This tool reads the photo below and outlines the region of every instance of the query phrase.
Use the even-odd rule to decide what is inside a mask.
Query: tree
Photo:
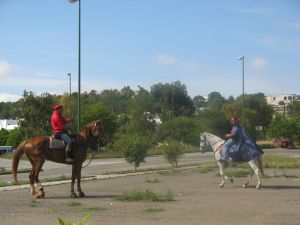
[[[7,141],[8,135],[8,131],[4,129],[1,129],[0,132],[0,146],[5,146]]]
[[[9,132],[7,138],[6,145],[16,147],[20,144],[23,139],[22,135],[19,128],[16,128],[10,131]]]
[[[207,104],[210,109],[215,110],[220,110],[225,102],[226,102],[225,98],[218,92],[214,92],[216,91],[212,92],[208,95],[208,99]]]
[[[208,103],[206,99],[201,95],[198,95],[194,97],[193,100],[193,104],[195,108],[199,110],[199,109],[207,107],[207,103]]]
[[[300,102],[296,101],[295,101],[291,103],[287,106],[287,114],[289,118],[300,118]]]
[[[177,167],[179,161],[183,154],[183,150],[182,152],[183,147],[178,141],[171,139],[169,139],[165,142],[164,142],[162,146],[164,157],[168,162],[172,164],[172,165]]]
[[[289,138],[293,140],[297,140],[299,143],[300,139],[300,128],[299,124],[294,121],[296,120],[286,118],[282,115],[278,114],[271,123],[268,129],[268,133],[269,137],[274,138],[284,137]]]
[[[243,113],[243,117],[240,121],[252,138],[256,139],[257,135],[256,126],[262,126],[265,135],[266,129],[272,120],[273,114],[273,110],[271,106],[267,104],[263,93],[258,93],[256,94],[251,94],[238,97],[235,101],[231,103],[227,103],[223,105],[222,110],[225,114],[226,118],[229,120],[232,115],[235,114],[241,117],[242,113],[242,102],[244,106]]]
[[[194,108],[192,99],[187,94],[186,86],[179,81],[175,81],[177,82],[170,84],[166,83],[166,84],[159,83],[152,86],[150,92],[152,96],[155,103],[155,113],[159,115],[163,121],[170,120],[172,115],[176,117],[181,116],[192,116],[194,112]]]
[[[23,97],[20,101],[20,117],[21,119],[19,123],[20,127],[21,134],[26,138],[28,138],[34,135],[47,135],[51,134],[51,127],[50,120],[52,112],[52,107],[54,104],[54,99],[50,94],[46,93],[37,96],[32,92],[24,91]]]
[[[145,158],[148,150],[150,146],[149,141],[146,137],[140,136],[139,134],[135,133],[130,133],[132,134],[127,134],[120,138],[116,144],[115,143],[115,147],[119,148],[123,154],[126,161],[134,165],[135,171],[136,171],[139,166],[141,162],[145,162]]]
[[[104,132],[105,131],[109,138],[113,138],[112,137],[115,132],[117,128],[116,115],[107,107],[103,104],[101,103],[97,103],[99,104],[93,104],[88,106],[82,115],[82,122],[83,124],[87,124],[95,120],[101,119],[103,123]]]

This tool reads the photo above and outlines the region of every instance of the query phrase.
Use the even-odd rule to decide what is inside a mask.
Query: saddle
[[[61,139],[56,137],[53,135],[48,137],[49,139],[49,149],[65,149],[66,145],[66,143],[62,140]]]

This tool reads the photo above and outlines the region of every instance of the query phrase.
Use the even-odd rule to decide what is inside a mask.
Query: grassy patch
[[[63,219],[59,218],[58,219],[60,225],[89,225],[89,224],[85,222],[90,218],[92,214],[90,213],[88,214],[83,218],[81,222],[77,223],[67,222],[66,223]]]
[[[83,205],[79,202],[75,201],[72,201],[67,204],[69,207],[74,207]]]
[[[292,157],[281,155],[265,155],[263,158],[263,164],[264,168],[299,168],[300,166],[300,158],[298,157]]]
[[[107,208],[103,207],[79,207],[81,208],[77,208],[76,211],[85,212],[93,212],[97,211],[98,212],[107,210]]]
[[[147,178],[146,181],[148,183],[161,183],[161,181],[157,178],[151,179]]]
[[[145,212],[150,213],[158,213],[166,211],[164,208],[149,208],[145,210]]]
[[[149,189],[144,190],[146,191],[133,191],[126,193],[123,194],[117,197],[116,196],[116,200],[123,201],[123,202],[140,201],[158,202],[173,201],[174,199],[174,197],[172,192],[170,191],[164,194],[158,194]]]
[[[226,176],[231,177],[245,177],[249,176],[250,172],[249,170],[243,170],[237,169],[239,170],[230,171],[226,171],[225,174]]]
[[[219,168],[218,167],[217,165],[204,165],[198,168],[200,169],[196,170],[201,173],[206,173],[211,172]]]
[[[37,201],[33,199],[32,199],[30,204],[29,205],[29,206],[34,208],[34,207],[38,206],[36,205],[37,203]]]

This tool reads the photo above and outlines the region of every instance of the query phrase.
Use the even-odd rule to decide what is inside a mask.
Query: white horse
[[[214,153],[215,158],[218,164],[220,171],[221,180],[220,187],[223,187],[227,178],[224,174],[226,168],[223,163],[220,162],[220,160],[222,152],[222,148],[225,141],[219,137],[215,135],[210,133],[204,132],[204,133],[200,135],[200,150],[203,152],[207,151],[209,145],[211,147]],[[248,181],[241,187],[247,188],[249,184],[254,173],[255,173],[257,178],[257,182],[256,189],[260,189],[261,187],[261,181],[260,177],[263,173],[262,160],[262,156],[259,156],[259,157],[255,159],[248,162],[250,166],[251,170]],[[230,181],[233,182],[232,178]]]

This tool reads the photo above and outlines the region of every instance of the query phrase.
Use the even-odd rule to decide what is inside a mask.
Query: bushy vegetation
[[[172,139],[168,139],[167,141],[163,143],[161,147],[163,150],[164,158],[170,163],[174,166],[177,166],[180,159],[183,153],[183,150],[184,146],[177,141]]]
[[[137,163],[136,168],[143,159],[146,150],[130,150],[137,146],[135,135],[147,139],[144,146],[148,149],[149,145],[156,152],[155,147],[171,138],[188,146],[199,147],[199,134],[205,131],[210,132],[222,137],[230,131],[230,116],[234,114],[241,115],[242,109],[242,102],[244,102],[244,116],[242,124],[253,139],[262,139],[284,136],[300,142],[300,103],[294,103],[288,106],[286,116],[277,116],[273,119],[273,108],[266,103],[263,93],[251,94],[246,94],[243,99],[242,96],[225,98],[218,92],[214,91],[209,94],[208,98],[198,95],[192,98],[188,95],[186,86],[179,81],[171,83],[158,83],[151,86],[149,91],[139,85],[137,90],[132,90],[128,85],[119,90],[115,89],[105,90],[99,93],[94,90],[81,94],[82,113],[81,118],[81,127],[92,120],[100,118],[103,120],[104,128],[109,137],[110,142],[106,149],[110,149],[117,155],[125,155],[132,163],[134,156]],[[72,133],[77,133],[77,93],[58,95],[53,95],[46,93],[38,95],[29,91],[24,91],[23,98],[14,103],[0,103],[0,119],[14,118],[20,118],[20,128],[9,132],[0,130],[0,145],[11,145],[15,147],[24,139],[37,134],[51,135],[50,119],[52,112],[52,105],[60,103],[65,105],[65,116],[75,118],[69,128]],[[141,154],[141,159],[137,158],[136,154]],[[131,138],[135,139],[129,143]],[[258,130],[258,126],[263,129]],[[72,104],[70,108],[70,99]]]

